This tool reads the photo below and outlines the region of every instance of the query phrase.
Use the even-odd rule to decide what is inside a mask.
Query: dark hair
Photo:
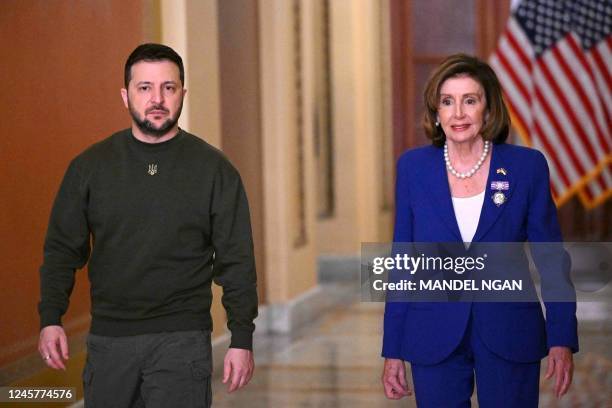
[[[184,85],[184,67],[181,57],[171,48],[165,45],[152,43],[146,43],[138,46],[129,56],[125,63],[124,80],[125,87],[127,90],[131,77],[131,69],[134,64],[141,61],[158,61],[167,60],[176,64],[179,69],[181,84]]]
[[[475,57],[460,53],[452,55],[445,59],[430,76],[424,91],[425,110],[423,118],[423,127],[428,137],[432,140],[432,144],[439,147],[444,145],[446,137],[441,127],[435,125],[439,103],[441,85],[449,78],[453,77],[468,76],[478,82],[484,89],[486,101],[487,119],[481,131],[483,139],[502,144],[508,137],[510,122],[510,117],[506,106],[504,102],[500,83],[493,70],[488,64]]]

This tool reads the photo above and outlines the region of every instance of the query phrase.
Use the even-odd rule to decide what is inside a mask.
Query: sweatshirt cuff
[[[252,350],[253,339],[253,335],[251,331],[237,330],[232,330],[231,337],[230,348],[236,348],[243,349]]]
[[[61,313],[59,310],[51,309],[44,310],[40,311],[40,329],[41,329],[47,326],[55,325],[62,326],[61,317]]]

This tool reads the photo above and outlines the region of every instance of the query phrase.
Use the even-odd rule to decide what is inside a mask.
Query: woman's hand
[[[386,397],[390,399],[400,399],[406,396],[412,395],[412,391],[407,387],[405,367],[404,361],[399,359],[385,359],[382,377],[382,381]]]
[[[573,373],[573,357],[570,348],[557,346],[555,347],[551,347],[549,353],[545,378],[550,379],[554,373],[556,377],[554,387],[555,396],[558,398],[562,397],[568,391],[572,381]]]

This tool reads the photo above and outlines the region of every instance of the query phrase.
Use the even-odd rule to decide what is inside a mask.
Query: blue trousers
[[[442,362],[434,365],[411,364],[416,401],[419,408],[462,408],[471,406],[470,399],[474,389],[474,379],[476,383],[478,401],[480,408],[529,408],[538,406],[540,361],[529,363],[519,363],[506,360],[491,352],[482,341],[475,326],[470,322],[462,341],[456,350]]]

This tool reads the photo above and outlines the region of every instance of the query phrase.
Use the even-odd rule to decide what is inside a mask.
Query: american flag
[[[542,151],[547,158],[551,172],[551,187],[557,204],[561,205],[577,193],[586,208],[593,208],[612,196],[612,33],[612,2],[607,0],[523,0],[517,2],[490,62],[501,82],[512,117],[512,123],[524,143]]]

